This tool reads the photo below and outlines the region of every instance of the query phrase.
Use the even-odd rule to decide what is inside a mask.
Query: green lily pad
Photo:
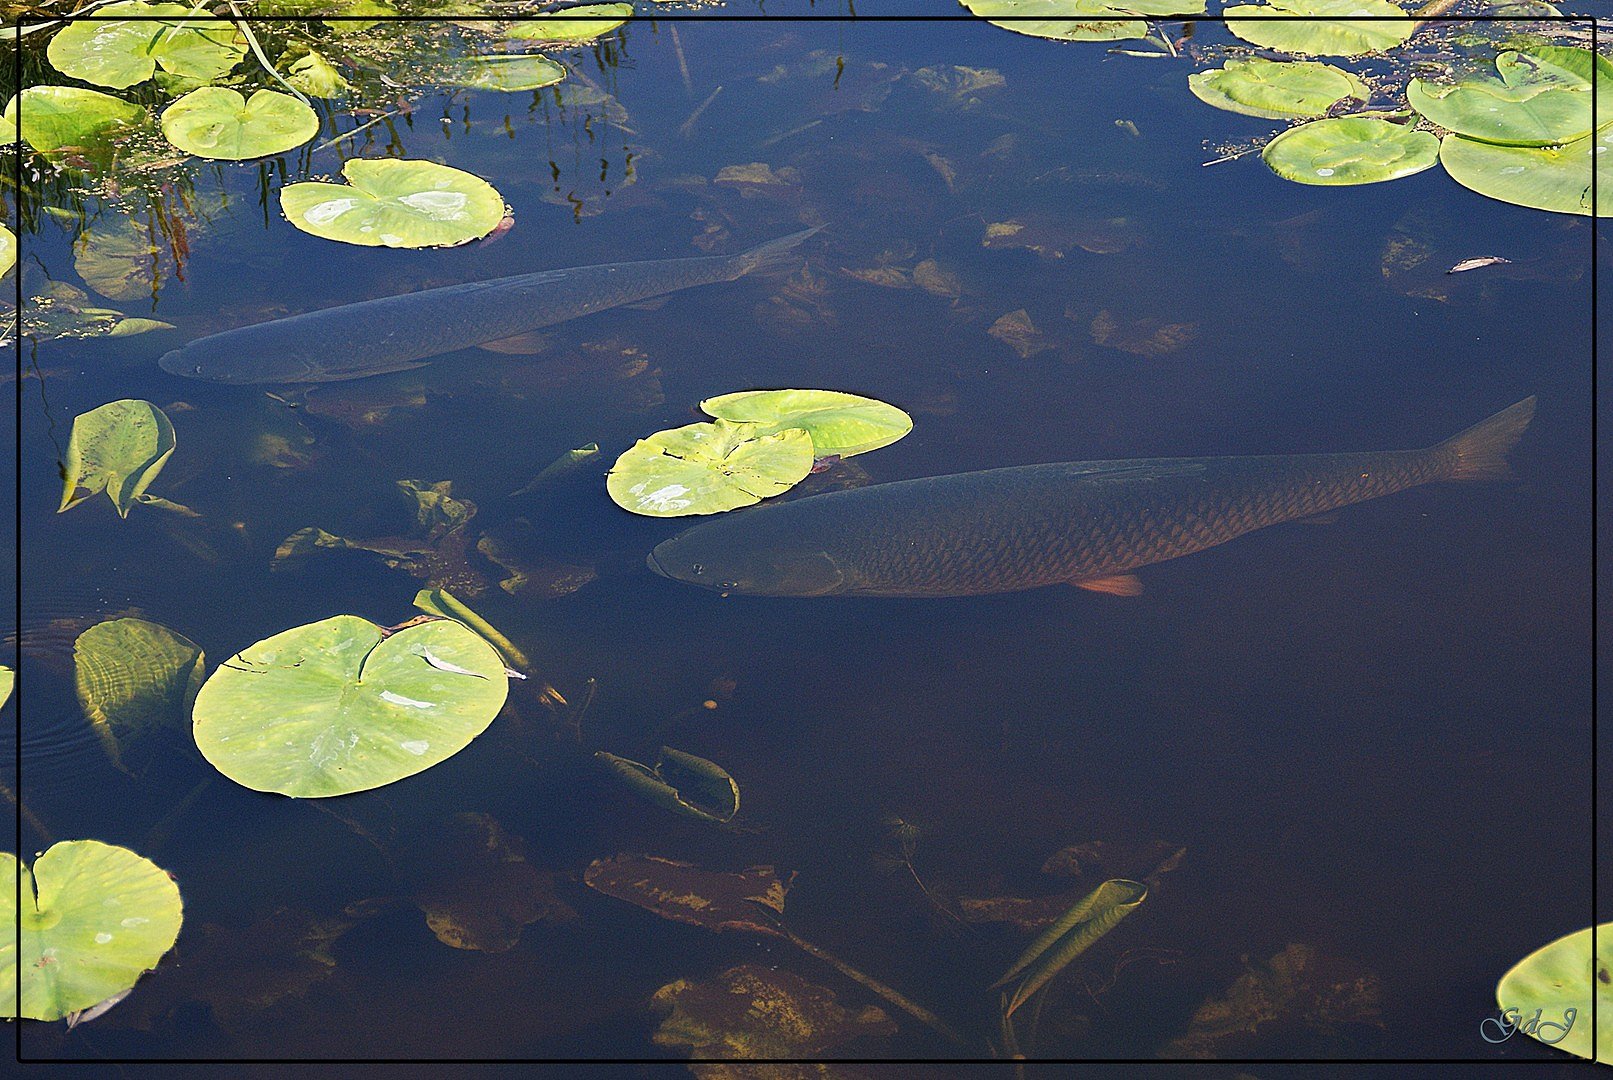
[[[280,58],[278,65],[285,73],[286,81],[295,88],[313,97],[332,98],[351,88],[349,83],[326,57],[301,43],[292,43]]]
[[[218,667],[199,692],[193,709],[195,742],[202,753],[224,775],[248,788],[299,797],[326,797],[377,788],[418,773],[458,753],[490,725],[505,703],[507,684],[503,660],[489,643],[456,621],[435,618],[391,633],[352,614],[342,615],[279,633],[242,651]]]
[[[1121,40],[1145,37],[1149,31],[1145,16],[1200,14],[1206,9],[1204,0],[1073,0],[960,0],[970,12],[1004,29],[1035,37],[1073,41]]]
[[[0,225],[0,275],[7,273],[15,266],[17,259],[18,243],[16,235],[7,227]]]
[[[0,665],[0,706],[4,705],[9,699],[14,689],[15,683],[15,671],[7,665]]]
[[[100,8],[62,28],[48,43],[47,58],[57,70],[70,77],[96,85],[124,89],[151,78],[158,66],[174,75],[207,82],[226,74],[244,57],[248,47],[230,22],[209,17],[201,7],[194,11],[175,3],[147,4],[139,0],[125,0]]]
[[[1355,75],[1332,65],[1314,61],[1273,61],[1260,58],[1246,60],[1228,59],[1223,67],[1192,74],[1188,79],[1190,91],[1205,103],[1227,111],[1270,119],[1323,117],[1335,103],[1343,99],[1367,100],[1371,94],[1367,85]]]
[[[758,434],[767,435],[794,428],[805,429],[811,436],[814,455],[849,457],[893,444],[912,430],[912,418],[902,410],[881,401],[836,391],[791,389],[747,391],[713,397],[702,402],[701,409],[709,415],[734,422],[758,424]]]
[[[9,884],[0,891],[0,925],[18,926],[17,892],[9,885],[22,877],[21,956],[12,933],[0,934],[0,1017],[55,1021],[130,990],[144,972],[155,967],[176,941],[182,919],[182,903],[177,886],[165,871],[130,850],[91,840],[59,842],[38,857],[30,870],[11,853],[0,852],[0,880]],[[21,1009],[16,998],[20,970]]]
[[[550,86],[562,81],[567,73],[565,68],[547,57],[532,55],[488,55],[464,57],[451,63],[438,78],[443,85],[506,92],[526,91]]]
[[[1503,146],[1454,135],[1447,136],[1440,145],[1439,160],[1447,172],[1460,184],[1483,195],[1509,203],[1553,212],[1587,215],[1591,214],[1591,146],[1596,145],[1597,202],[1596,217],[1613,216],[1613,166],[1609,166],[1609,151],[1613,149],[1613,128],[1606,128],[1594,138],[1584,138],[1560,147],[1525,147]]]
[[[1316,121],[1288,130],[1271,141],[1262,152],[1263,159],[1275,174],[1294,182],[1318,185],[1361,185],[1397,179],[1431,168],[1439,158],[1439,141],[1433,134],[1374,117],[1340,117]]]
[[[532,667],[531,662],[521,650],[501,632],[446,588],[439,587],[418,590],[413,603],[415,608],[428,614],[458,621],[488,641],[501,655],[510,666],[519,669]]]
[[[535,40],[561,42],[581,42],[593,40],[623,25],[634,14],[631,3],[606,3],[569,7],[546,13],[550,16],[565,16],[561,18],[549,17],[519,21],[506,31],[505,38],[512,40]]]
[[[83,632],[74,643],[75,686],[80,706],[99,735],[114,765],[127,770],[129,752],[158,730],[179,726],[186,718],[204,677],[205,653],[191,641],[161,625],[136,618],[122,618],[99,623]]]
[[[284,153],[312,139],[319,129],[319,118],[308,105],[284,93],[257,89],[248,100],[235,90],[223,87],[201,87],[176,101],[162,113],[161,125],[164,136],[177,148],[205,159],[244,160]]]
[[[30,86],[9,101],[0,123],[4,123],[13,142],[19,138],[37,152],[50,153],[72,147],[87,147],[103,144],[148,124],[149,116],[142,107],[98,91],[68,86]]]
[[[64,486],[58,514],[105,490],[121,517],[126,517],[131,506],[141,498],[175,449],[176,441],[172,425],[162,410],[143,400],[127,399],[111,402],[74,419],[63,465]]]
[[[718,513],[753,504],[790,488],[808,475],[815,457],[811,435],[800,427],[766,435],[759,425],[718,420],[713,423],[698,423],[663,431],[641,440],[619,457],[607,477],[607,489],[614,502],[633,513],[661,517]]]
[[[1589,136],[1593,130],[1592,86],[1596,86],[1596,111],[1604,123],[1613,118],[1613,60],[1594,56],[1588,49],[1541,46],[1529,52],[1503,51],[1495,60],[1498,78],[1469,79],[1446,85],[1413,79],[1406,90],[1409,105],[1430,121],[1457,134],[1482,141],[1517,146],[1559,145]]]
[[[1271,0],[1267,5],[1242,5],[1224,8],[1225,25],[1233,34],[1253,44],[1282,52],[1313,55],[1353,56],[1390,49],[1408,40],[1417,25],[1410,12],[1386,0]],[[1363,17],[1383,15],[1382,21]]]
[[[1592,1058],[1592,986],[1596,992],[1595,1009],[1599,1019],[1594,1057],[1601,1063],[1613,1064],[1613,1024],[1606,1019],[1613,1014],[1613,922],[1597,927],[1595,963],[1592,957],[1592,930],[1588,928],[1555,940],[1524,958],[1502,977],[1496,988],[1496,999],[1503,1012],[1502,1020],[1485,1022],[1503,1024],[1501,1035],[1515,1028],[1579,1058]],[[1532,1031],[1526,1022],[1535,1016],[1540,1009],[1539,1022]]]
[[[706,759],[663,746],[654,767],[601,751],[593,755],[632,789],[652,802],[670,810],[707,821],[727,824],[739,812],[740,788],[727,771]]]
[[[392,159],[367,160],[353,159],[342,167],[348,184],[306,182],[289,185],[281,191],[281,208],[295,227],[319,237],[358,245],[415,248],[459,245],[484,236],[497,226],[506,213],[503,197],[485,181],[469,173],[428,161]]]

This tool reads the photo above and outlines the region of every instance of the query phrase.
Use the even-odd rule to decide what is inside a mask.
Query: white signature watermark
[[[1526,1018],[1518,1007],[1512,1007],[1504,1010],[1497,1016],[1487,1018],[1480,1023],[1480,1036],[1490,1043],[1503,1043],[1515,1034],[1521,1032],[1549,1045],[1554,1045],[1567,1036],[1577,1018],[1578,1010],[1572,1007],[1565,1009],[1560,1023],[1543,1019],[1543,1009],[1539,1008]]]

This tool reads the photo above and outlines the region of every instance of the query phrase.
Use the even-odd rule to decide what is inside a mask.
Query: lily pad
[[[301,43],[292,43],[278,61],[288,83],[309,96],[324,98],[333,98],[352,88],[336,67],[322,54]]]
[[[1074,905],[1038,937],[994,985],[999,988],[1014,980],[1019,981],[1004,1007],[1004,1015],[1010,1015],[1064,968],[1141,904],[1147,896],[1147,885],[1122,878],[1104,882]]]
[[[21,953],[9,932],[0,941],[0,1016],[53,1021],[94,1006],[133,987],[143,973],[155,967],[176,941],[182,918],[182,903],[177,886],[165,871],[131,851],[90,839],[57,843],[37,858],[31,870],[10,853],[0,853],[0,880],[16,882],[21,874]],[[18,926],[17,892],[8,886],[0,891],[0,925]],[[16,997],[20,969],[21,1008]]]
[[[497,820],[486,814],[459,813],[411,845],[407,856],[413,901],[425,915],[428,926],[440,941],[456,949],[502,953],[516,946],[525,926],[539,921],[570,922],[577,918],[575,911],[554,895],[552,878],[528,864],[522,839],[507,833]]]
[[[1205,0],[1030,0],[960,0],[971,12],[1004,29],[1031,36],[1070,41],[1120,40],[1145,37],[1149,31],[1145,16],[1187,15],[1205,12]]]
[[[82,232],[73,245],[74,268],[82,279],[100,295],[116,300],[151,300],[169,278],[177,275],[181,268],[172,248],[167,243],[159,244],[153,234],[162,235],[159,231],[127,217],[118,216],[96,224]]]
[[[108,403],[74,419],[63,465],[64,488],[58,514],[104,491],[124,518],[133,504],[142,500],[147,487],[153,482],[177,446],[172,425],[162,411],[147,401],[127,399]]]
[[[414,607],[428,614],[460,622],[492,644],[510,665],[519,668],[531,667],[531,662],[515,644],[446,588],[439,587],[419,590],[414,599]]]
[[[566,68],[546,57],[533,55],[494,55],[463,57],[451,63],[437,79],[444,84],[458,87],[506,92],[528,91],[553,85],[563,80],[566,74]]]
[[[681,979],[660,988],[652,997],[652,1006],[668,1013],[652,1037],[657,1045],[684,1048],[697,1060],[726,1059],[738,1061],[822,1059],[850,1040],[895,1034],[896,1026],[884,1011],[872,1005],[854,1013],[839,1004],[836,993],[777,967],[748,964],[725,970],[706,983]],[[699,1077],[756,1075],[754,1071],[715,1071],[709,1065],[692,1067]],[[774,1072],[779,1066],[766,1066],[773,1076],[791,1075]],[[835,1067],[836,1074],[851,1075],[841,1067]]]
[[[1272,0],[1266,5],[1242,5],[1224,8],[1225,25],[1233,34],[1253,44],[1286,53],[1351,56],[1386,50],[1406,42],[1417,26],[1412,13],[1386,0]],[[1362,17],[1382,15],[1382,20]]]
[[[0,275],[7,273],[14,267],[17,260],[18,243],[16,235],[4,225],[0,225]]]
[[[669,920],[692,924],[715,932],[736,931],[775,937],[783,935],[773,917],[782,914],[790,881],[780,880],[773,866],[754,866],[738,872],[709,871],[688,863],[655,856],[624,854],[593,862],[584,873],[584,883],[603,894],[635,904]]]
[[[154,732],[183,724],[205,676],[205,653],[193,642],[161,625],[136,618],[120,618],[99,623],[82,633],[74,643],[75,688],[82,710],[101,738],[114,764],[127,769],[129,752]]]
[[[284,93],[257,89],[249,99],[226,87],[202,87],[177,100],[162,113],[161,125],[164,136],[177,148],[205,159],[245,160],[283,153],[311,140],[319,128],[319,118],[308,105]]]
[[[764,435],[761,425],[718,420],[712,423],[699,423],[655,433],[620,455],[607,477],[607,489],[615,503],[634,513],[662,517],[717,513],[753,504],[787,490],[810,473],[814,457],[813,438],[801,427]]]
[[[548,17],[524,20],[514,24],[504,35],[509,40],[534,40],[558,42],[583,42],[593,40],[623,25],[633,15],[633,6],[628,2],[583,5],[559,9],[546,13]]]
[[[486,235],[501,222],[506,212],[503,198],[489,183],[469,173],[428,161],[395,159],[353,160],[342,166],[348,184],[305,182],[290,185],[281,190],[281,208],[294,226],[316,236],[358,245],[415,248],[459,245]]]
[[[1334,104],[1343,99],[1367,100],[1371,94],[1367,85],[1354,74],[1329,64],[1313,61],[1274,61],[1260,58],[1228,59],[1223,67],[1189,75],[1188,81],[1191,92],[1205,103],[1227,111],[1270,119],[1310,118],[1324,116]]]
[[[1589,49],[1540,46],[1528,52],[1504,51],[1495,60],[1498,78],[1468,79],[1452,84],[1439,84],[1420,79],[1411,80],[1406,92],[1409,105],[1436,125],[1463,136],[1491,143],[1520,146],[1558,145],[1589,136],[1593,128],[1593,95],[1597,113],[1605,124],[1613,117],[1613,60],[1594,56]]]
[[[709,760],[663,746],[653,768],[634,761],[604,752],[596,752],[595,757],[639,794],[668,809],[707,821],[727,823],[735,817],[739,808],[740,794],[738,785],[724,769]]]
[[[1594,1008],[1599,1018],[1594,1056],[1599,1062],[1613,1064],[1613,1026],[1605,1019],[1613,1013],[1613,922],[1598,926],[1596,933],[1597,956],[1592,958],[1593,933],[1590,928],[1562,937],[1530,954],[1508,971],[1497,984],[1496,999],[1503,1012],[1501,1020],[1486,1023],[1508,1024],[1579,1058],[1593,1058],[1591,1017]],[[1540,1009],[1540,1023],[1532,1030],[1518,1025],[1532,1017]],[[1594,985],[1596,1001],[1591,1000]]]
[[[1317,185],[1359,185],[1393,180],[1427,170],[1439,159],[1439,141],[1433,134],[1374,117],[1340,117],[1315,121],[1284,132],[1267,145],[1261,156],[1274,173],[1293,182]]]
[[[227,777],[249,788],[299,797],[325,797],[380,787],[418,773],[458,753],[489,726],[503,706],[508,689],[502,660],[490,644],[458,622],[433,618],[391,633],[357,616],[343,615],[283,632],[247,648],[218,667],[199,692],[193,709],[195,742],[204,756]]]
[[[1609,165],[1609,151],[1613,149],[1613,128],[1606,128],[1593,139],[1588,137],[1560,147],[1515,147],[1492,144],[1456,135],[1447,136],[1440,145],[1439,160],[1447,172],[1460,184],[1483,195],[1509,203],[1553,212],[1587,215],[1591,214],[1591,146],[1596,148],[1595,168],[1598,179],[1596,217],[1613,216],[1613,166]]]
[[[205,82],[226,74],[244,57],[248,47],[230,22],[208,17],[205,11],[171,3],[146,4],[140,0],[124,0],[101,8],[64,26],[49,42],[46,57],[57,70],[70,77],[96,85],[124,89],[151,78],[158,66],[171,74]]]
[[[823,390],[762,390],[733,393],[707,399],[701,403],[702,410],[710,415],[733,422],[758,424],[762,436],[800,427],[810,434],[814,453],[818,457],[833,455],[848,457],[890,445],[911,431],[913,424],[910,415],[888,403],[843,392]]]
[[[15,671],[7,665],[0,665],[0,706],[4,705],[10,698],[15,686]]]
[[[37,152],[50,153],[65,149],[103,144],[148,124],[149,116],[142,107],[98,91],[68,86],[31,86],[9,100],[3,120],[13,142],[19,138]]]

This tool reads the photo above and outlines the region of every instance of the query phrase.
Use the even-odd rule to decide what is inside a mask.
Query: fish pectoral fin
[[[1306,525],[1330,525],[1336,523],[1340,517],[1338,510],[1324,513],[1293,519],[1292,523]]]
[[[536,332],[530,332],[510,337],[481,343],[476,348],[495,353],[510,355],[533,355],[544,351],[549,345],[548,335]]]
[[[1143,588],[1142,582],[1136,575],[1125,574],[1106,577],[1088,579],[1072,582],[1077,588],[1105,594],[1131,597],[1141,595]]]

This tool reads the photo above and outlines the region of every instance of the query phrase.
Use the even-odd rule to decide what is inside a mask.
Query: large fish
[[[706,284],[737,279],[749,273],[787,265],[793,250],[817,228],[788,235],[735,255],[620,263],[552,270],[432,289],[313,311],[202,337],[162,356],[159,366],[172,374],[231,384],[328,382],[353,379],[414,368],[439,355],[511,337],[599,311]]]
[[[1034,465],[892,482],[756,508],[694,527],[656,547],[647,560],[663,576],[734,593],[779,596],[849,595],[935,597],[1010,592],[1063,582],[1113,594],[1137,592],[1134,569],[1204,550],[1265,526],[1301,519],[1431,482],[1487,479],[1507,474],[1506,454],[1531,421],[1536,401],[1532,397],[1431,448],[1394,452],[1127,460]]]

